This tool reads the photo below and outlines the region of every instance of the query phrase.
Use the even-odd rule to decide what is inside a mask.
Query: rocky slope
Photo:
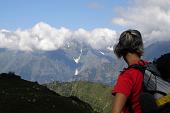
[[[61,96],[53,91],[49,90],[47,87],[37,84],[39,83],[34,82],[30,82],[22,79],[18,76],[17,76],[13,73],[2,73],[4,74],[0,74],[0,112],[3,113],[95,113],[89,104],[86,103],[74,96],[69,97]]]

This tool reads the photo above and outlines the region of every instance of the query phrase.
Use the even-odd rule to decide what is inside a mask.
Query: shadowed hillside
[[[31,82],[24,80],[23,80],[18,76],[13,73],[2,73],[4,74],[0,74],[0,113],[95,113],[89,104],[86,103],[82,101],[76,97],[75,96],[69,97],[60,96],[60,95],[50,90],[44,86],[40,85],[35,82]]]

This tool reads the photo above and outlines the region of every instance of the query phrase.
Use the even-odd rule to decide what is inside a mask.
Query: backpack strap
[[[155,93],[160,94],[163,96],[166,96],[167,94],[167,93],[157,90],[147,90],[145,91],[151,94],[157,94]]]
[[[139,70],[143,73],[144,73],[147,67],[146,68],[146,63],[142,60],[140,60],[141,64],[134,64],[129,66],[128,69],[130,68],[134,68]]]
[[[126,102],[126,105],[128,108],[129,113],[134,113],[132,106],[131,99],[131,93]]]
[[[133,64],[134,65],[130,65],[128,68],[128,69],[133,68],[139,70],[143,73],[145,72],[146,68],[146,67],[139,64]]]

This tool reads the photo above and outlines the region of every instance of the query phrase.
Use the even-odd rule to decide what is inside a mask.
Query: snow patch
[[[75,73],[74,75],[78,75],[78,68],[77,70],[76,68]]]
[[[78,58],[73,57],[74,60],[76,64],[78,64],[80,60],[82,53],[83,50],[81,48],[80,52],[81,52],[79,56],[78,57]]]
[[[73,58],[76,64],[78,64],[80,60],[80,55],[78,58],[74,58],[73,56]]]
[[[107,48],[108,50],[113,51],[113,46],[108,46]]]
[[[105,53],[101,51],[99,52],[103,55],[105,55]]]

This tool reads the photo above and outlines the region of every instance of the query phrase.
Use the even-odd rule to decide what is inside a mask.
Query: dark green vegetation
[[[156,65],[161,74],[163,79],[169,81],[170,83],[170,53],[168,53],[161,56],[161,57],[154,61],[154,62]]]
[[[4,74],[0,74],[0,113],[95,113],[88,103],[86,103],[74,96],[70,97],[67,97],[61,96],[53,91],[49,90],[47,87],[40,85],[35,82],[31,82],[24,80],[23,80],[18,76],[17,76],[13,73],[7,73],[9,74],[2,73]]]
[[[82,100],[90,104],[94,110],[95,110],[101,113],[110,113],[111,111],[111,109],[113,98],[112,94],[111,96],[112,87],[107,86],[99,83],[90,82],[86,81],[76,81],[74,82],[67,82],[63,83],[55,82],[48,84],[47,83],[47,87],[64,96],[76,96]]]

